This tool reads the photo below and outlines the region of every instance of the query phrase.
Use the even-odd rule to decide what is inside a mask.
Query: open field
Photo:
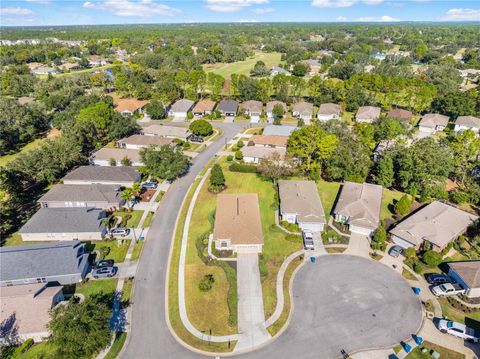
[[[248,58],[247,60],[230,63],[220,63],[209,65],[204,65],[203,67],[206,72],[213,72],[222,76],[225,78],[230,78],[232,74],[239,74],[249,75],[250,71],[254,66],[257,61],[263,61],[267,67],[271,67],[276,66],[281,63],[281,54],[276,52],[270,53],[256,52],[254,57]]]

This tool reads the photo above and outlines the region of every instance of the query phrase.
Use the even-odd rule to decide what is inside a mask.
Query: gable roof
[[[216,109],[222,112],[229,113],[237,112],[238,108],[238,102],[234,100],[221,100]]]
[[[281,125],[268,125],[264,128],[263,135],[271,135],[286,136],[290,136],[291,134],[297,127],[293,126]]]
[[[465,231],[470,224],[475,221],[478,217],[447,204],[439,201],[434,201],[408,217],[393,228],[390,233],[416,245],[420,245],[423,241],[427,240],[439,247],[442,248]]]
[[[326,223],[324,211],[316,185],[314,181],[290,180],[280,180],[278,183],[279,188],[280,206],[282,213],[296,213],[298,222],[321,223]]]
[[[264,158],[271,158],[271,157],[274,153],[278,153],[282,159],[286,154],[286,149],[281,147],[275,147],[277,148],[269,147],[246,146],[245,146],[241,148],[241,151],[244,157],[252,157],[261,159]]]
[[[332,103],[323,103],[325,104],[321,104],[318,111],[318,115],[338,115],[342,112],[342,108],[340,105]]]
[[[378,118],[379,118],[381,110],[379,107],[369,106],[362,106],[357,110],[356,117],[358,119],[363,119],[374,120]]]
[[[119,185],[90,184],[86,185],[78,184],[58,184],[54,186],[45,194],[39,199],[39,202],[59,202],[57,201],[66,202],[102,202],[102,201],[110,203],[118,202],[120,198]]]
[[[288,108],[287,106],[284,102],[278,101],[271,101],[266,104],[266,111],[268,112],[272,112],[275,105],[281,105],[285,112],[289,109]]]
[[[270,73],[277,72],[278,74],[282,74],[289,75],[292,74],[287,70],[283,68],[276,66],[277,67],[273,67],[270,71]]]
[[[302,113],[313,113],[313,104],[302,101],[301,102],[297,102],[292,105],[292,111]]]
[[[479,118],[472,116],[460,116],[456,119],[455,123],[456,125],[463,126],[467,127],[480,128],[480,118]]]
[[[263,244],[264,242],[257,193],[253,194],[221,194],[217,195],[217,205],[215,215],[214,239],[230,239],[232,244]]]
[[[425,127],[435,128],[437,126],[447,126],[449,119],[449,117],[444,115],[431,113],[429,114],[425,114],[421,119],[419,123],[420,126]]]
[[[308,60],[304,60],[301,62],[309,66],[321,66],[321,62],[319,60],[315,59],[306,59]]]
[[[147,104],[150,102],[146,100],[139,100],[132,98],[119,98],[115,96],[112,98],[114,99],[115,109],[118,112],[123,112],[125,111],[134,112],[142,108]]]
[[[171,106],[170,110],[174,112],[187,112],[191,109],[195,102],[187,99],[181,99],[177,101]]]
[[[124,144],[140,145],[147,146],[161,146],[168,145],[172,144],[173,140],[169,138],[158,136],[153,136],[136,134],[120,140],[117,143]]]
[[[264,145],[268,145],[280,147],[285,147],[287,146],[288,138],[287,136],[267,135],[253,135],[249,140],[249,142],[253,142],[255,144]]]
[[[246,110],[252,112],[262,112],[263,104],[262,102],[254,100],[250,100],[242,103],[241,106],[244,111]]]
[[[141,129],[142,133],[147,134],[159,136],[163,136],[168,137],[168,136],[175,137],[183,139],[187,138],[189,134],[189,130],[185,127],[176,126],[160,125],[156,124],[154,125],[146,126]]]
[[[196,104],[192,110],[193,113],[202,113],[208,111],[213,111],[215,107],[216,102],[211,100],[201,100]]]
[[[141,162],[140,151],[136,149],[109,148],[105,147],[93,153],[90,157],[92,159],[103,160],[107,160],[113,159],[117,161],[121,161],[122,159],[126,157],[133,162]]]
[[[405,120],[409,121],[412,118],[413,114],[411,111],[409,111],[402,109],[393,109],[387,112],[387,117],[401,120]]]
[[[344,182],[334,213],[349,216],[349,224],[357,225],[368,228],[375,228],[379,225],[380,219],[380,213],[383,189],[382,186],[368,183],[364,183]]]
[[[132,167],[118,166],[113,167],[103,166],[80,166],[70,172],[62,178],[63,181],[68,180],[104,181],[121,182],[131,181],[136,182],[140,180],[140,173],[137,169]]]
[[[448,266],[462,279],[464,283],[468,285],[469,288],[480,288],[480,261],[476,261],[454,262],[448,263]]]

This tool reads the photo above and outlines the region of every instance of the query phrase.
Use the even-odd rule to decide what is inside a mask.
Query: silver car
[[[117,267],[104,267],[96,269],[95,269],[92,274],[92,275],[95,279],[102,278],[109,278],[115,276],[117,272]]]
[[[126,228],[115,228],[110,231],[110,234],[114,237],[124,237],[129,235],[130,233],[130,229]]]

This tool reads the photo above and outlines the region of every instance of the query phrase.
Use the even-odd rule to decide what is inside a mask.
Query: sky
[[[224,22],[386,22],[413,21],[480,21],[480,0],[473,1],[463,0],[296,0],[190,0],[186,1],[162,0],[30,0],[0,0],[0,25],[7,26],[79,25],[110,24]]]

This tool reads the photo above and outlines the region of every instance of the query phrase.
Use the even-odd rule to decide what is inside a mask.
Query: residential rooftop
[[[242,110],[252,112],[262,112],[263,104],[262,102],[253,100],[248,100],[250,101],[246,101],[241,104]]]
[[[278,182],[279,192],[281,213],[296,213],[298,222],[326,223],[324,211],[322,204],[316,185],[314,181],[292,180],[281,180]]]
[[[268,112],[272,112],[275,105],[281,105],[285,112],[287,112],[288,108],[286,104],[284,102],[278,101],[271,101],[266,104],[266,111]]]
[[[104,166],[80,166],[71,171],[61,179],[64,181],[72,180],[71,181],[79,180],[92,181],[92,182],[99,181],[123,182],[132,181],[137,183],[140,179],[140,172],[136,168],[123,166],[116,166],[112,167]]]
[[[91,155],[91,159],[104,160],[109,161],[107,160],[113,159],[117,161],[120,161],[126,157],[133,162],[140,162],[141,160],[140,151],[136,149],[111,148],[110,148],[104,147],[95,152]]]
[[[480,128],[480,118],[472,116],[460,116],[456,119],[455,123],[456,125],[475,128]]]
[[[453,262],[449,262],[448,265],[450,268],[454,270],[469,287],[470,288],[476,288],[480,287],[480,261],[476,260],[476,261]]]
[[[118,141],[119,144],[145,146],[161,146],[168,145],[172,144],[173,140],[169,138],[158,136],[153,136],[145,135],[135,134],[125,138]]]
[[[342,108],[340,105],[332,103],[323,103],[325,104],[321,104],[318,111],[318,115],[338,115],[342,112]]]
[[[191,109],[194,104],[194,101],[186,99],[181,99],[177,101],[171,106],[171,111],[176,112],[187,112]]]
[[[112,97],[114,98],[115,110],[118,112],[122,112],[127,111],[132,113],[142,108],[147,104],[150,102],[146,100],[140,100],[132,98],[120,98],[116,96]]]
[[[261,159],[264,158],[271,158],[275,153],[279,154],[281,158],[284,158],[286,154],[286,149],[281,147],[279,147],[275,148],[271,147],[246,146],[245,146],[241,148],[241,151],[244,157],[253,157]]]
[[[263,135],[271,135],[286,136],[290,136],[293,131],[297,129],[298,128],[294,126],[282,125],[268,125],[264,127]]]
[[[250,138],[249,139],[249,143],[251,142],[255,145],[275,146],[276,147],[286,147],[288,142],[288,137],[286,136],[270,135],[255,135]]]
[[[119,185],[89,184],[90,185],[75,184],[58,184],[54,186],[45,194],[39,199],[39,202],[89,202],[93,201],[98,202],[104,201],[110,203],[120,201]]]
[[[365,120],[374,120],[380,117],[381,110],[379,107],[367,106],[361,106],[357,111],[356,115],[356,119]]]
[[[441,126],[446,127],[448,123],[449,119],[449,117],[444,115],[431,113],[429,114],[425,114],[421,119],[419,123],[420,126],[425,127],[435,128],[437,126]]]
[[[211,111],[210,112],[214,110],[216,103],[215,101],[209,100],[201,100],[196,104],[192,110],[193,113],[203,113],[209,111]]]
[[[188,128],[184,127],[177,126],[159,125],[155,124],[155,125],[146,126],[141,129],[142,133],[148,135],[152,135],[168,137],[174,137],[182,139],[186,139],[189,134]]]
[[[387,112],[387,117],[401,120],[410,121],[413,116],[413,113],[410,111],[402,109],[393,109]]]

